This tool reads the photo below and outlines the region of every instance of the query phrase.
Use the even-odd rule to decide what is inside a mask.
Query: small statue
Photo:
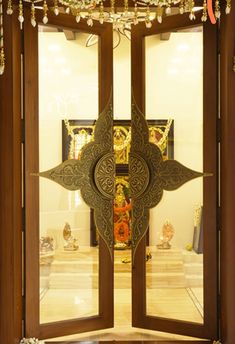
[[[66,222],[63,231],[63,237],[65,241],[64,246],[64,250],[67,251],[74,251],[78,250],[79,246],[78,243],[78,239],[74,238],[72,235],[71,227],[70,226],[68,222]]]
[[[164,224],[162,230],[162,236],[160,237],[161,241],[161,243],[157,245],[157,248],[162,249],[170,249],[171,247],[171,246],[170,242],[173,237],[174,233],[174,229],[172,224],[167,220]]]
[[[46,237],[41,237],[40,240],[39,245],[40,249],[40,253],[41,255],[49,253],[54,251],[54,242],[53,238],[49,236],[44,236]]]

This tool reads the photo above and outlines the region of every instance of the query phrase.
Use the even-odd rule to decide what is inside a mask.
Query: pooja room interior
[[[36,337],[51,342],[148,341],[174,343],[185,342],[233,344],[235,338],[234,321],[235,313],[233,288],[235,277],[231,264],[234,258],[234,183],[235,163],[232,151],[235,146],[234,131],[235,125],[234,106],[235,74],[229,62],[235,46],[234,21],[226,18],[221,21],[221,41],[218,49],[218,34],[199,21],[195,25],[178,24],[170,30],[145,36],[141,58],[145,61],[139,69],[143,85],[143,103],[138,107],[140,98],[133,80],[133,69],[138,72],[139,56],[133,57],[132,32],[129,26],[113,28],[112,64],[113,80],[100,78],[102,37],[87,30],[55,24],[57,19],[46,25],[40,23],[26,34],[30,24],[26,24],[24,41],[20,43],[21,32],[16,29],[16,18],[13,24],[6,20],[10,41],[6,56],[12,69],[8,69],[0,82],[0,95],[13,94],[12,102],[1,102],[1,158],[2,166],[1,189],[1,224],[6,230],[1,232],[0,249],[2,260],[0,275],[6,282],[1,288],[1,336],[10,344],[17,343],[22,337]],[[82,161],[85,173],[86,164],[84,160],[86,148],[97,140],[96,133],[102,127],[95,123],[109,113],[109,106],[101,108],[101,91],[105,88],[105,96],[110,93],[111,111],[113,116],[112,141],[116,172],[113,198],[111,202],[114,245],[113,254],[97,225],[99,221],[96,210],[86,204],[86,191],[65,189],[66,177],[52,169],[68,161]],[[176,176],[169,175],[177,187],[165,187],[159,200],[149,211],[148,227],[136,249],[132,233],[136,203],[132,199],[130,180],[132,142],[135,138],[134,117],[135,111],[146,119],[148,140],[159,153],[161,162],[176,161],[188,168],[184,182],[179,182]],[[102,214],[102,222],[109,216],[108,210]],[[54,183],[56,173],[63,182]],[[95,186],[96,176],[89,176]],[[24,50],[20,53],[20,44],[24,45]],[[107,50],[108,62],[111,49]],[[235,19],[234,7],[231,16]]]
[[[39,27],[39,141],[40,171],[46,171],[61,163],[62,159],[79,158],[83,146],[92,139],[95,121],[98,116],[98,37],[84,33],[75,33],[72,40],[67,40],[65,33],[48,27]],[[84,202],[79,191],[69,191],[47,179],[41,178],[40,186],[40,321],[44,323],[98,314],[98,243],[90,209]],[[196,28],[169,33],[166,37],[160,34],[148,37],[146,41],[146,118],[149,123],[150,140],[159,146],[165,159],[175,159],[192,169],[199,171],[203,170],[203,97],[202,93],[203,63],[203,30],[201,25]],[[166,191],[159,205],[151,210],[150,217],[146,265],[147,287],[147,314],[201,323],[203,319],[203,251],[202,234],[203,184],[202,179],[195,179],[174,192]],[[129,194],[128,171],[124,171],[120,176],[116,175],[116,191],[114,205],[114,219],[115,329],[123,331],[122,338],[131,337],[143,338],[142,334],[132,334],[131,328],[131,211],[128,207],[132,199]],[[113,61],[114,75],[114,151],[116,164],[127,164],[131,138],[131,83],[130,60],[130,36],[114,31],[114,57]]]

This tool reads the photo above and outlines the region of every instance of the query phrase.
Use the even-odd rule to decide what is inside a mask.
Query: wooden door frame
[[[21,295],[22,287],[21,282],[22,278],[21,251],[22,244],[21,207],[21,200],[16,195],[21,192],[21,165],[20,152],[21,140],[20,125],[21,121],[19,96],[20,92],[19,76],[20,64],[20,33],[16,12],[13,16],[4,16],[4,27],[6,62],[6,69],[4,75],[0,77],[0,172],[0,193],[1,197],[0,218],[1,223],[0,238],[0,279],[1,283],[0,290],[0,338],[2,343],[13,344],[19,343],[21,338],[25,335],[22,328],[22,300]],[[235,151],[235,109],[234,105],[235,83],[235,74],[232,69],[235,52],[235,6],[232,6],[231,15],[221,17],[221,97],[222,145],[222,160],[221,164],[222,180],[221,188],[222,224],[223,229],[221,233],[222,248],[221,253],[221,296],[222,318],[221,337],[223,344],[231,344],[235,342],[235,328],[234,324],[235,312],[235,271],[234,267],[235,255],[234,243],[235,239],[235,190],[235,155],[230,153]],[[4,14],[7,8],[7,2],[3,1]],[[13,222],[13,218],[18,219]]]
[[[213,177],[209,178],[203,182],[203,211],[204,215],[203,220],[204,235],[204,282],[204,325],[199,324],[151,316],[146,315],[146,276],[145,253],[146,241],[145,236],[141,241],[137,250],[133,269],[132,280],[132,323],[134,327],[137,327],[162,331],[211,339],[218,339],[218,311],[217,307],[218,293],[218,255],[217,251],[218,243],[217,208],[218,204],[217,183],[217,167],[218,163],[217,158],[217,131],[218,93],[217,89],[218,85],[217,27],[207,22],[204,24],[203,41],[204,50],[203,55],[204,60],[203,95],[203,111],[204,115],[203,122],[203,143],[206,153],[203,157],[203,167],[204,171],[213,171]],[[188,14],[166,17],[161,25],[155,21],[150,29],[146,29],[144,22],[132,28],[131,51],[132,62],[131,64],[132,90],[134,98],[141,111],[145,114],[145,37],[159,33],[169,32],[173,29],[197,26],[202,24],[199,13],[195,21],[189,21]],[[139,65],[136,62],[136,56],[138,56]]]
[[[21,34],[16,12],[12,17],[8,16],[4,18],[5,49],[6,65],[4,74],[0,78],[0,167],[0,195],[1,199],[0,204],[0,276],[0,342],[9,344],[18,343],[22,337],[22,312],[23,308],[22,303],[22,232],[23,228],[22,213],[21,153],[21,75],[21,48],[20,44],[21,40]],[[4,14],[7,10],[3,1]]]
[[[233,2],[233,6],[230,15],[226,16],[222,16],[220,30],[220,77],[221,101],[220,105],[221,119],[221,187],[221,256],[220,260],[221,278],[221,339],[223,344],[231,344],[235,343],[235,328],[234,324],[235,318],[235,270],[234,266],[235,256],[235,191],[235,133],[235,69],[235,60],[235,7]],[[225,9],[225,4],[223,4],[223,12]]]
[[[39,293],[39,183],[39,179],[31,177],[30,173],[34,171],[39,171],[39,152],[38,103],[39,99],[38,88],[38,30],[32,27],[30,20],[30,11],[25,11],[26,21],[25,19],[24,29],[27,33],[24,39],[24,102],[25,124],[25,219],[26,223],[25,238],[25,284],[26,306],[26,314],[25,325],[26,337],[36,337],[42,339],[46,338],[63,336],[69,334],[84,332],[113,327],[113,263],[111,259],[110,254],[103,240],[100,239],[99,246],[99,315],[90,317],[78,319],[67,320],[50,323],[40,324],[39,315],[40,310]],[[48,15],[49,21],[49,25],[72,30],[72,29],[99,35],[98,71],[99,69],[99,112],[100,114],[107,104],[112,90],[112,83],[113,79],[112,72],[112,57],[113,53],[112,44],[112,26],[109,24],[100,25],[96,20],[90,29],[84,19],[78,25],[72,16],[66,14],[57,16]],[[44,16],[39,9],[36,14],[38,19]]]

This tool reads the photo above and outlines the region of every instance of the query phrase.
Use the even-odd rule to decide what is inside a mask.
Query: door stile
[[[39,179],[31,176],[30,173],[39,171],[39,159],[38,146],[39,142],[38,133],[38,33],[30,23],[30,11],[24,14],[28,17],[24,24],[24,29],[27,33],[24,40],[24,48],[25,52],[24,61],[24,76],[25,80],[24,87],[25,127],[25,190],[26,212],[26,257],[25,261],[26,281],[26,337],[37,337],[41,339],[60,336],[112,327],[113,323],[113,262],[111,258],[110,253],[104,241],[100,238],[99,247],[99,312],[98,316],[41,324],[39,318],[39,226]],[[48,13],[49,25],[64,28],[72,29],[99,35],[99,60],[98,64],[99,80],[99,113],[105,108],[112,93],[112,82],[113,78],[112,69],[112,26],[108,24],[99,25],[96,21],[91,29],[88,27],[86,21],[81,21],[78,25],[73,17],[61,14],[57,17]],[[36,12],[38,19],[43,17],[42,11],[38,10]]]
[[[205,216],[203,216],[203,227],[208,229],[204,233],[204,248],[205,252],[204,257],[204,300],[205,316],[204,324],[208,337],[213,339],[218,338],[218,307],[217,303],[218,295],[218,254],[219,256],[217,215],[218,205],[218,153],[217,131],[218,119],[218,52],[218,27],[207,22],[204,24],[203,47],[204,54],[203,58],[204,62],[203,87],[203,111],[204,115],[203,124],[203,165],[204,171],[213,171],[213,177],[205,179],[203,185],[203,190],[204,208]]]
[[[203,147],[204,152],[203,163],[203,171],[213,172],[213,177],[204,179],[203,183],[204,213],[203,227],[207,229],[204,234],[204,243],[205,247],[204,260],[204,325],[165,318],[146,316],[146,266],[145,261],[146,249],[146,236],[141,240],[137,249],[132,269],[132,325],[136,327],[204,338],[208,338],[213,339],[218,338],[218,312],[217,307],[218,285],[218,241],[217,222],[216,224],[218,199],[217,172],[218,154],[216,138],[217,128],[218,100],[217,102],[218,88],[218,67],[217,44],[217,27],[207,22],[203,24],[204,31],[203,40],[203,64],[204,68],[203,77],[203,111],[204,115],[203,134]],[[171,16],[166,18],[161,25],[153,23],[152,28],[146,30],[145,23],[132,27],[131,50],[132,61],[131,66],[132,96],[141,112],[145,115],[145,37],[151,35],[162,33],[175,29],[187,28],[201,24],[200,15],[194,22],[190,21],[187,14],[183,15]],[[138,56],[139,64],[135,63]]]

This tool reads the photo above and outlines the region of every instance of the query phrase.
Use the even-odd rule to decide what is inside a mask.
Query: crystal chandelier
[[[37,7],[42,9],[42,23],[48,24],[48,11],[53,11],[56,16],[62,13],[72,14],[78,24],[82,17],[86,20],[88,26],[92,26],[94,20],[98,20],[102,24],[106,22],[112,23],[115,30],[125,28],[130,29],[132,24],[136,25],[140,22],[144,21],[147,28],[151,28],[153,20],[157,20],[159,24],[162,23],[164,16],[170,15],[172,8],[177,8],[178,14],[189,13],[190,20],[194,20],[196,16],[195,0],[123,0],[123,5],[122,9],[116,7],[115,0],[52,0],[25,0],[19,0],[17,6],[18,15],[18,19],[21,25],[24,23],[24,6],[31,6],[31,23],[34,28],[37,24],[35,11]],[[201,19],[203,23],[209,18],[213,25],[221,17],[220,0],[201,0],[201,4],[202,14]],[[4,74],[5,64],[4,43],[3,20],[5,13],[3,13],[3,0],[0,0],[0,75]],[[6,12],[10,16],[13,12],[13,7],[12,0],[8,0]],[[231,10],[231,0],[226,0],[226,7],[225,11],[228,15]]]

